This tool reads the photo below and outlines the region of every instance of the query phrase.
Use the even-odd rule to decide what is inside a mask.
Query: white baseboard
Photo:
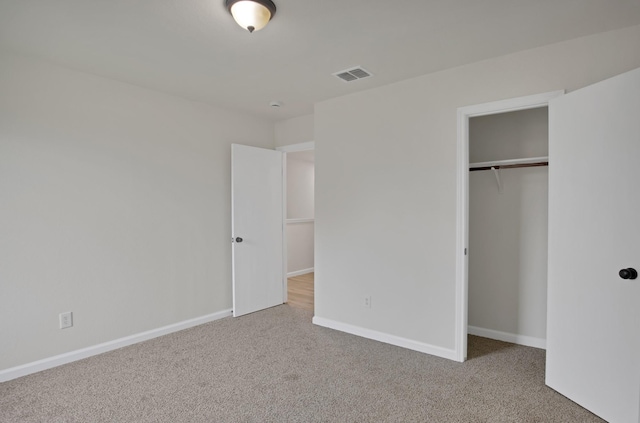
[[[452,360],[456,360],[455,350],[440,347],[389,334],[351,325],[336,321],[316,316],[314,316],[312,322],[317,325],[333,329],[355,335],[408,349],[448,359]]]
[[[288,272],[287,274],[287,278],[306,274],[315,272],[313,266],[312,268],[304,269],[292,272]]]
[[[471,326],[468,326],[468,334],[517,344],[527,346],[543,349],[546,349],[546,339],[504,332],[488,329]]]
[[[0,371],[0,382],[5,382],[20,377],[93,356],[134,344],[175,332],[227,317],[232,316],[232,309],[219,312],[184,321],[136,334],[88,347],[36,361]]]

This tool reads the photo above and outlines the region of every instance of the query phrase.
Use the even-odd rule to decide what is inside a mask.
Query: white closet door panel
[[[623,279],[618,275],[621,269],[632,267],[640,270],[640,197],[638,187],[640,176],[640,68],[550,101],[549,244],[548,318],[546,381],[549,386],[610,422],[640,422],[640,279]]]

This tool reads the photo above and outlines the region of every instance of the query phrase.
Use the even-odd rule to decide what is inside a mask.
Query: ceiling
[[[640,24],[640,0],[275,0],[278,10],[272,22],[263,30],[250,34],[236,25],[220,0],[0,0],[0,48],[45,59],[68,67],[276,121],[311,113],[316,102],[456,66],[586,35]],[[373,77],[349,83],[342,82],[331,74],[358,65],[373,73]],[[274,99],[283,103],[278,109],[268,106]]]

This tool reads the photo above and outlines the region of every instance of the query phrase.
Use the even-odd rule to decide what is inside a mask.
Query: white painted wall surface
[[[287,219],[303,219],[314,218],[314,180],[315,176],[314,169],[314,151],[304,151],[300,152],[287,153]]]
[[[314,219],[314,182],[315,174],[314,169],[315,165],[314,160],[314,151],[287,153],[287,219]],[[314,265],[314,221],[308,222],[287,223],[287,272],[290,273],[313,269]]]
[[[544,340],[546,335],[548,174],[548,167],[500,169],[503,191],[499,194],[494,171],[475,171],[469,173],[469,273],[468,322],[469,326]],[[529,110],[472,118],[469,126],[470,162],[479,162],[530,157],[548,156],[548,108]]]
[[[475,162],[515,159],[529,157],[540,157],[548,155],[548,107],[532,109],[471,118],[469,124],[470,137],[469,146],[469,162]]]
[[[133,86],[5,53],[0,53],[0,248],[0,370],[193,318],[231,308],[230,185],[230,143],[238,143],[273,148],[273,124]],[[58,313],[73,310],[74,327],[58,330]]]
[[[296,223],[287,225],[287,270],[288,274],[301,274],[300,272],[312,270],[314,266],[314,222],[307,223]]]
[[[275,136],[275,143],[276,147],[279,147],[288,145],[314,141],[314,115],[312,114],[284,120],[275,123],[275,128],[274,132]]]
[[[573,90],[640,66],[640,25],[625,29],[577,39],[477,63],[322,102],[315,106],[316,178],[316,262],[315,309],[316,321],[333,322],[387,335],[398,341],[407,340],[452,359],[455,341],[455,276],[456,250],[456,114],[458,107],[562,89]],[[364,295],[372,295],[372,308],[362,306]]]

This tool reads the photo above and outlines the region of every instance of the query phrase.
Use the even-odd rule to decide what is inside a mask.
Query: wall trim
[[[456,360],[455,350],[432,345],[393,335],[344,323],[316,316],[312,319],[313,324],[374,340],[420,352],[452,360]]]
[[[546,339],[517,334],[510,333],[488,329],[471,326],[468,326],[468,334],[497,340],[535,348],[546,349]]]
[[[291,272],[287,273],[287,278],[293,277],[310,273],[312,273],[314,272],[314,268],[312,267],[313,268],[309,268]]]
[[[303,151],[314,150],[315,148],[315,141],[308,141],[310,142],[305,142],[293,144],[282,146],[276,148],[277,151],[281,151],[287,153]]]
[[[187,320],[147,331],[91,346],[10,368],[0,371],[0,382],[4,382],[24,376],[45,370],[117,349],[165,335],[224,318],[232,316],[232,310],[228,309],[215,313]]]

